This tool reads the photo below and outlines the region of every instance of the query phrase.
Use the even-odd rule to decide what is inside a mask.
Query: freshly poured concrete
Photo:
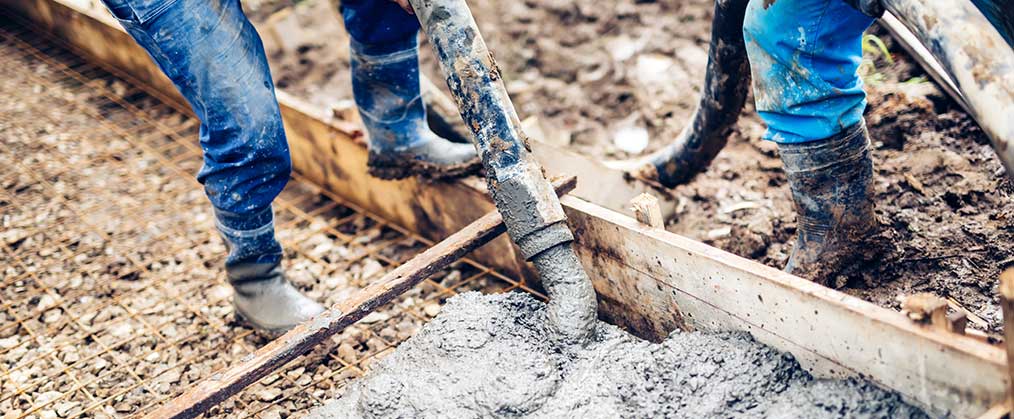
[[[499,417],[592,418],[638,417],[703,418],[922,418],[926,415],[893,395],[862,381],[814,380],[790,357],[756,342],[746,333],[675,333],[660,345],[643,341],[609,324],[599,323],[595,340],[585,349],[558,346],[550,334],[544,304],[525,294],[485,295],[467,292],[450,300],[440,315],[378,364],[371,373],[350,385],[345,395],[311,413],[310,418],[452,417],[457,418]]]

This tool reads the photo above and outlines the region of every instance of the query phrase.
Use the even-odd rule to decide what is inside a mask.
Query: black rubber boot
[[[864,123],[861,122],[832,137],[818,141],[796,144],[779,144],[779,151],[790,186],[797,213],[797,239],[785,269],[789,273],[826,284],[837,276],[846,274],[856,263],[876,257],[878,246],[870,244],[880,227],[874,213],[872,176],[873,171],[868,134]]]
[[[324,307],[299,292],[285,277],[279,264],[259,264],[254,263],[228,267],[228,274],[234,290],[233,302],[237,315],[257,329],[276,335],[283,333],[324,311]]]
[[[745,47],[743,32],[743,23],[748,0],[732,0],[715,3],[715,16],[713,21],[705,83],[699,103],[691,119],[691,124],[684,129],[673,143],[647,157],[631,167],[624,168],[621,164],[611,166],[630,171],[635,178],[656,182],[669,189],[685,183],[707,168],[718,153],[724,148],[744,105],[750,83],[750,69]]]

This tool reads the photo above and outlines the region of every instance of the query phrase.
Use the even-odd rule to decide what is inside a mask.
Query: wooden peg
[[[958,311],[957,312],[950,314],[946,316],[946,322],[947,330],[954,333],[961,334],[965,334],[968,321],[968,316],[964,312]]]
[[[1007,419],[1010,411],[1009,399],[994,405],[988,410],[980,416],[975,419]]]
[[[1009,268],[1002,272],[1000,276],[999,287],[1004,323],[1005,348],[1006,348],[1008,368],[1008,395],[1010,406],[1014,406],[1014,268]]]
[[[920,322],[926,322],[946,328],[947,321],[946,312],[948,305],[946,300],[930,293],[917,293],[904,299],[902,306],[903,311],[910,319]]]
[[[654,228],[664,228],[664,221],[657,198],[650,194],[646,193],[642,193],[630,201],[631,206],[636,218],[640,223],[645,224]]]

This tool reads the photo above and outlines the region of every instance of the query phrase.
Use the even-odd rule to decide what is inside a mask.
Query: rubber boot
[[[429,129],[420,89],[417,45],[414,37],[398,46],[385,45],[382,53],[371,53],[371,48],[353,42],[351,62],[354,95],[361,117],[369,135],[368,171],[373,176],[384,179],[399,179],[415,175],[433,179],[463,176],[477,171],[481,164],[473,145],[452,142],[436,135]]]
[[[217,226],[228,248],[226,267],[228,279],[234,290],[233,303],[237,316],[255,328],[273,335],[281,334],[324,311],[324,307],[303,295],[286,279],[281,267],[282,250],[274,235],[273,215],[270,207],[253,217],[240,217],[221,211],[215,211],[218,221]]]
[[[830,138],[811,142],[779,144],[779,151],[790,186],[797,213],[797,239],[785,269],[789,273],[826,284],[837,276],[846,273],[850,265],[875,256],[876,246],[868,245],[877,232],[879,224],[874,213],[872,175],[872,164],[868,134],[864,123],[861,122]]]

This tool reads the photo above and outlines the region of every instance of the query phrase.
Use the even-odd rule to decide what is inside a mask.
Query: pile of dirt
[[[996,332],[1001,324],[994,284],[1000,269],[1014,261],[1014,218],[1008,204],[1014,188],[973,120],[933,84],[907,54],[881,29],[875,26],[868,32],[885,41],[890,58],[874,47],[865,53],[864,72],[870,103],[866,114],[874,143],[878,213],[895,248],[848,277],[834,278],[832,285],[887,307],[898,308],[898,296],[927,290],[950,299],[971,313],[972,327]],[[666,144],[682,129],[696,103],[703,80],[713,1],[701,0],[673,2],[528,0],[517,2],[476,2],[469,4],[491,50],[496,54],[506,85],[521,118],[537,117],[548,141],[599,159],[627,158],[636,154],[629,144],[617,144],[615,132],[647,132],[649,140],[642,155]],[[780,269],[785,264],[795,235],[795,213],[775,145],[760,139],[764,127],[749,102],[728,145],[709,168],[690,183],[670,191],[680,203],[667,229]],[[300,47],[286,51],[269,45],[275,75],[280,87],[325,107],[348,107],[347,39],[334,9],[324,0],[307,0],[294,8],[290,17],[307,29]],[[443,79],[426,43],[420,46],[424,72],[438,82]]]
[[[816,379],[804,372],[793,358],[758,343],[745,333],[675,333],[660,345],[642,341],[609,324],[599,323],[598,336],[585,348],[564,347],[553,343],[544,304],[521,292],[493,295],[466,293],[450,299],[441,314],[354,384],[338,399],[311,413],[309,418],[470,417],[578,417],[599,418],[638,417],[700,418],[704,417],[747,418],[800,417],[811,418],[925,418],[925,413],[902,402],[899,397],[858,380],[837,381]]]

